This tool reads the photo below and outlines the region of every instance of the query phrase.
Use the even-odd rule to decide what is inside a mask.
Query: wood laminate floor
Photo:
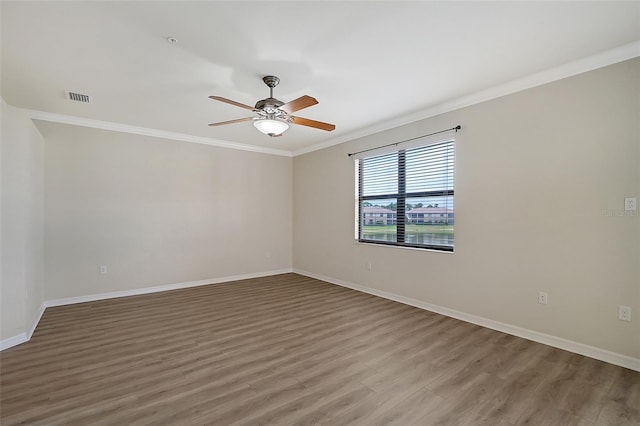
[[[640,373],[415,308],[294,274],[283,275],[47,309],[30,342],[0,352],[0,423],[4,426],[19,424],[42,425],[303,425],[308,424],[353,425],[640,425]]]

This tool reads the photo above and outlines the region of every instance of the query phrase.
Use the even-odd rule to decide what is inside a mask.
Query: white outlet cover
[[[548,293],[544,292],[540,291],[542,292],[539,292],[538,303],[546,305],[548,304]]]
[[[619,320],[626,321],[631,321],[631,307],[622,305],[619,305],[618,318]]]
[[[636,211],[637,209],[637,201],[636,197],[628,197],[626,198],[625,199],[625,211]]]

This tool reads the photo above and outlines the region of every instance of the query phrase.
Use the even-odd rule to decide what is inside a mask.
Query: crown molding
[[[292,153],[294,157],[357,139],[387,130],[480,103],[580,74],[640,56],[640,40],[638,40],[591,56],[574,61],[521,78],[437,105],[423,109],[411,114],[398,117],[316,144],[297,150]]]
[[[267,154],[289,157],[294,157],[326,148],[442,114],[563,79],[627,60],[640,57],[640,39],[628,44],[546,70],[443,103],[420,110],[413,113],[381,122],[311,146],[292,151],[268,148],[216,139],[123,124],[34,110],[23,109],[32,119],[153,137]]]
[[[197,136],[186,134],[110,122],[48,112],[24,109],[31,119],[72,125],[112,131],[178,141],[188,142],[239,150],[268,154],[288,157],[292,157],[292,152],[288,151],[262,147]]]

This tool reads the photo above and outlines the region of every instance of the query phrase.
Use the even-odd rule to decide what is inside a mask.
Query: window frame
[[[456,164],[455,157],[455,138],[447,138],[436,141],[425,143],[406,148],[396,149],[390,152],[379,153],[356,159],[356,209],[357,215],[356,240],[360,243],[428,250],[433,250],[441,252],[454,252],[454,245],[422,244],[405,242],[406,227],[410,222],[407,217],[406,204],[408,199],[419,198],[437,198],[450,197],[455,200],[455,168]],[[406,152],[414,149],[418,149],[445,144],[451,144],[453,163],[453,183],[451,188],[425,191],[406,192],[406,179],[407,175]],[[396,241],[388,241],[363,238],[363,220],[363,203],[369,200],[386,200],[385,199],[396,200]],[[371,195],[363,195],[363,161],[394,153],[398,155],[397,169],[398,192],[390,193]],[[455,207],[452,211],[455,225]],[[448,211],[445,218],[450,219]]]

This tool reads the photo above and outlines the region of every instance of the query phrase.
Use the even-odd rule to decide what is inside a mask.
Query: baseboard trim
[[[33,320],[30,327],[27,331],[0,341],[0,351],[4,350],[29,341],[47,307],[61,306],[115,298],[133,296],[194,287],[205,285],[209,285],[248,279],[264,277],[294,272],[291,267],[283,269],[223,277],[158,286],[104,293],[82,296],[50,300],[43,302],[38,311],[34,316]]]
[[[631,357],[581,343],[505,323],[474,315],[410,298],[333,278],[294,268],[292,272],[320,280],[408,305],[440,314],[491,329],[578,354],[640,372],[640,359]]]
[[[45,308],[45,303],[42,303],[38,310],[33,317],[30,323],[30,325],[27,331],[0,341],[0,351],[2,351],[26,342],[30,340],[32,335],[42,316],[46,307]]]
[[[30,340],[46,308],[46,304],[47,303],[43,302],[36,313],[33,317],[29,328],[26,333],[28,338],[27,340]]]
[[[26,342],[29,340],[26,332],[24,332],[19,334],[0,341],[0,351],[2,351]]]
[[[229,276],[195,281],[186,282],[150,287],[118,291],[66,298],[50,300],[45,302],[46,307],[50,307],[89,302],[115,298],[133,296],[187,288],[228,282],[254,278],[257,278],[293,272],[291,268],[275,270],[270,271]]]

